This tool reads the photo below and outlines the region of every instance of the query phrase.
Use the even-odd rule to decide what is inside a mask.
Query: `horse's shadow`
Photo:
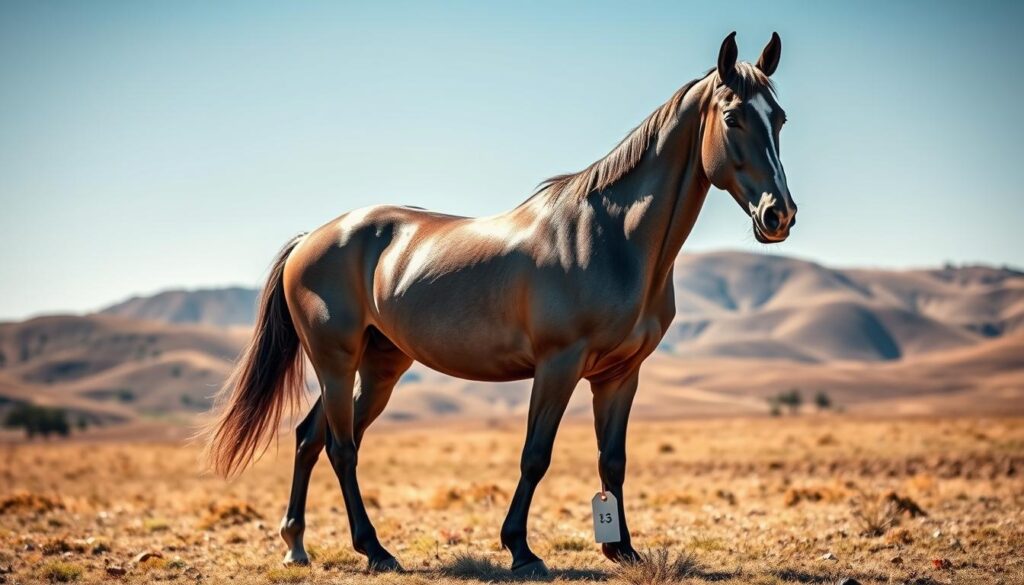
[[[480,581],[495,583],[506,583],[561,580],[566,581],[605,581],[614,576],[613,572],[593,568],[577,567],[551,569],[547,575],[521,575],[515,573],[485,556],[471,553],[460,553],[450,560],[443,563],[435,572],[453,580]]]
[[[468,553],[461,553],[443,564],[436,570],[438,574],[453,580],[480,581],[496,583],[536,582],[559,581],[606,581],[623,577],[621,566],[609,570],[587,567],[552,568],[547,575],[519,575],[500,565],[486,556]],[[736,573],[706,570],[695,564],[690,564],[684,568],[680,567],[685,575],[678,576],[700,581],[713,582],[725,581],[737,577]]]

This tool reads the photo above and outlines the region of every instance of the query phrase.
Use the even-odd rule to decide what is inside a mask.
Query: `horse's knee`
[[[525,453],[522,458],[521,465],[521,474],[525,480],[536,483],[542,479],[550,465],[551,457],[550,453]]]
[[[620,485],[624,482],[626,466],[626,454],[621,451],[608,451],[601,453],[599,460],[599,467],[601,474],[609,484],[616,485]]]

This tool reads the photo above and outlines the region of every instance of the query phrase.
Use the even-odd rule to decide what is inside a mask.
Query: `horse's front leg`
[[[578,347],[554,355],[537,366],[531,395],[526,438],[521,459],[521,476],[501,531],[501,545],[510,551],[513,557],[512,570],[521,574],[545,575],[547,570],[542,560],[531,551],[527,543],[527,520],[532,499],[536,488],[549,467],[553,445],[558,427],[572,393],[580,378],[582,363],[582,352]]]
[[[621,540],[617,543],[602,543],[602,551],[606,557],[615,562],[634,561],[640,558],[632,545],[625,517],[624,508],[623,486],[626,466],[626,436],[628,420],[632,404],[637,389],[639,372],[638,369],[625,376],[616,379],[597,382],[592,381],[593,401],[595,424],[599,450],[599,471],[603,489],[613,494],[617,501]]]

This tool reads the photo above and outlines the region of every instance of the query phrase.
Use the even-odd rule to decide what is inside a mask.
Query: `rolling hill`
[[[831,268],[794,258],[734,252],[681,255],[675,270],[677,317],[661,346],[645,367],[635,410],[641,416],[664,417],[767,413],[766,397],[795,388],[811,394],[823,391],[849,411],[885,414],[1024,413],[1024,274],[1010,269],[974,266],[902,271]],[[126,300],[94,314],[42,317],[19,323],[0,324],[0,404],[23,401],[61,406],[82,417],[101,422],[169,420],[188,421],[206,410],[245,341],[255,312],[256,289],[235,288],[192,291],[178,290]],[[528,406],[529,382],[486,383],[457,380],[416,365],[405,377],[383,417],[394,422],[452,417],[491,418],[522,414]],[[589,393],[581,390],[570,405],[569,416],[589,416]]]

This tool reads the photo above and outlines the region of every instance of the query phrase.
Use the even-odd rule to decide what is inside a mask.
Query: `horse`
[[[797,212],[779,156],[779,135],[786,118],[770,78],[779,64],[782,40],[774,33],[755,64],[739,61],[734,31],[721,44],[716,66],[685,85],[644,120],[607,155],[581,171],[549,178],[524,203],[504,213],[475,219],[402,206],[380,205],[351,211],[287,243],[274,261],[260,300],[255,333],[218,399],[219,414],[207,429],[209,465],[227,477],[241,471],[269,445],[286,407],[295,407],[304,394],[304,355],[313,366],[322,394],[298,428],[293,483],[281,534],[288,547],[285,563],[309,563],[303,542],[305,503],[311,471],[324,448],[341,487],[354,549],[367,557],[370,571],[403,570],[381,543],[364,505],[357,477],[358,453],[365,431],[383,411],[398,380],[414,361],[454,377],[485,381],[533,379],[519,480],[500,532],[501,545],[512,554],[511,570],[520,574],[547,574],[546,566],[527,544],[527,521],[532,498],[548,467],[557,430],[572,392],[582,378],[591,383],[601,489],[616,498],[620,541],[600,545],[611,562],[636,561],[623,506],[627,425],[642,362],[655,350],[675,315],[672,265],[696,221],[711,185],[728,192],[750,219],[755,240],[767,244],[787,239]]]

